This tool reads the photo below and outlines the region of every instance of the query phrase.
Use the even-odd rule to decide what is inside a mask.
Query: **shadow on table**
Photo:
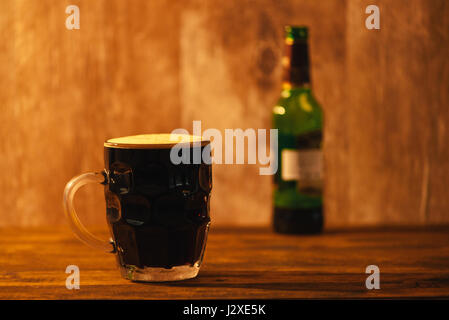
[[[228,273],[215,273],[204,271],[197,278],[176,282],[150,283],[144,283],[150,285],[178,288],[200,288],[231,289],[235,288],[242,289],[255,289],[273,291],[281,290],[284,291],[331,291],[340,292],[342,291],[358,293],[364,289],[357,285],[363,280],[361,274],[347,274],[343,275],[339,274],[332,275],[328,274],[316,274],[312,276],[309,274],[303,274],[299,280],[295,275],[295,281],[292,281],[291,274],[276,274],[275,278],[273,275],[266,277],[267,272],[245,272],[239,271]]]

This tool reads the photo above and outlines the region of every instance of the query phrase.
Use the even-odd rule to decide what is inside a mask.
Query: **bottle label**
[[[297,181],[298,190],[304,193],[314,194],[321,192],[323,175],[322,170],[322,149],[283,149],[281,155],[281,178],[285,181]]]

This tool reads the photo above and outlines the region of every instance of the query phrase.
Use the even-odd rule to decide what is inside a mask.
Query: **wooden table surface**
[[[0,229],[0,299],[218,299],[309,298],[368,298],[391,297],[449,297],[449,227],[419,228],[369,229],[328,231],[318,236],[292,236],[275,234],[264,228],[212,228],[210,233],[203,266],[197,278],[179,282],[163,283],[133,283],[120,277],[113,255],[95,251],[81,243],[66,229]],[[377,265],[380,269],[380,290],[367,290],[365,286],[366,275],[365,268],[369,265]],[[68,290],[65,286],[67,265],[77,265],[80,269],[80,290]]]

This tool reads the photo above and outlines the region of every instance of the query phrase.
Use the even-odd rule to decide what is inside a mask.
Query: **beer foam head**
[[[178,144],[194,145],[196,144],[201,145],[205,145],[210,142],[204,139],[200,136],[189,135],[185,134],[140,134],[142,135],[137,135],[108,139],[104,144],[105,147],[114,148],[160,148],[170,148]]]

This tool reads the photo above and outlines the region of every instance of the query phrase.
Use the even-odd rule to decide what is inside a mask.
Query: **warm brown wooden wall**
[[[179,68],[179,18],[176,6],[167,11],[167,2],[157,1],[117,1],[82,1],[36,0],[8,1],[0,3],[1,82],[0,86],[2,135],[0,168],[3,173],[0,183],[2,211],[1,225],[29,225],[63,223],[61,193],[66,182],[73,176],[79,173],[103,168],[103,143],[105,138],[147,132],[164,132],[180,125],[179,81],[177,75]],[[105,222],[102,189],[92,186],[80,194],[78,203],[80,212],[87,223]],[[78,4],[81,12],[81,29],[69,31],[65,27],[66,14],[65,9],[68,4]]]
[[[61,206],[61,196],[64,185],[74,174],[102,168],[102,143],[106,138],[146,132],[169,132],[179,126],[191,130],[192,120],[202,120],[203,128],[269,128],[270,110],[278,95],[282,46],[282,25],[287,24],[305,24],[311,27],[312,80],[315,92],[326,113],[326,213],[328,226],[367,224],[449,223],[449,204],[445,183],[449,178],[447,123],[449,119],[449,4],[445,0],[375,1],[381,10],[381,30],[367,30],[364,25],[366,7],[372,1],[346,0],[169,1],[119,0],[74,1],[42,0],[6,0],[0,2],[0,171],[0,187],[2,214],[0,225],[35,225],[64,223]],[[212,215],[215,223],[266,224],[270,221],[271,178],[258,175],[258,167],[222,165],[214,168]],[[82,219],[88,224],[104,223],[102,189],[92,186],[80,191],[77,203]],[[65,27],[65,7],[70,4],[79,5],[81,12],[81,29],[69,31]]]
[[[347,107],[350,111],[345,119],[346,129],[344,133],[348,148],[345,155],[348,166],[346,172],[347,178],[336,198],[342,199],[344,192],[347,196],[344,211],[348,213],[345,219],[350,222],[381,223],[436,223],[449,221],[449,203],[447,183],[449,176],[449,29],[449,2],[442,0],[376,1],[381,9],[381,29],[377,32],[363,28],[364,23],[359,9],[369,1],[347,1],[346,51],[347,96]]]

